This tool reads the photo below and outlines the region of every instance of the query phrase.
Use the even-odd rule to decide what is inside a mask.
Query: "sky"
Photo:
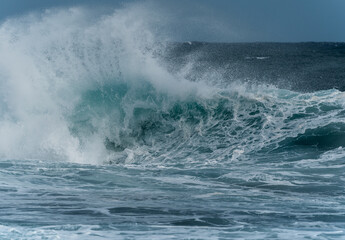
[[[289,42],[320,41],[345,42],[345,0],[187,0],[94,0],[0,0],[0,22],[6,19],[16,17],[34,11],[38,12],[50,8],[61,8],[75,6],[85,6],[105,13],[117,8],[122,7],[130,2],[138,2],[165,21],[161,23],[168,31],[173,41],[200,41],[223,42]]]

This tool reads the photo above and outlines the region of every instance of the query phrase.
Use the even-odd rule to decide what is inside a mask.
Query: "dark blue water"
[[[24,17],[3,23],[0,30],[0,239],[345,239],[345,117],[344,68],[345,48],[343,43],[301,43],[297,44],[259,43],[252,44],[189,43],[158,43],[150,31],[135,21],[129,10],[123,10],[85,25],[89,16],[81,9],[48,12],[39,17]]]

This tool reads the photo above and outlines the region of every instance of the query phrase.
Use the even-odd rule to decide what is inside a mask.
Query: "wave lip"
[[[339,123],[331,123],[325,126],[314,128],[316,129],[307,129],[303,134],[299,134],[297,137],[291,138],[287,138],[280,144],[285,147],[294,147],[298,146],[305,147],[314,147],[321,150],[329,150],[345,146],[345,124],[341,122]]]

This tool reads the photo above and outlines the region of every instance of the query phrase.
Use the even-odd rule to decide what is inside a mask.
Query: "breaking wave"
[[[184,76],[194,74],[185,69],[177,72],[168,71],[162,62],[165,46],[152,32],[148,16],[142,9],[132,6],[105,16],[89,17],[88,10],[80,8],[73,8],[66,10],[50,10],[40,15],[34,14],[7,21],[0,26],[0,157],[9,159],[30,158],[44,160],[63,160],[85,163],[109,163],[157,165],[204,165],[227,164],[255,153],[283,151],[296,146],[306,151],[323,153],[330,150],[345,146],[344,136],[345,94],[337,90],[329,90],[310,93],[301,93],[280,89],[270,85],[248,84],[237,82],[227,83],[213,74],[190,81]]]

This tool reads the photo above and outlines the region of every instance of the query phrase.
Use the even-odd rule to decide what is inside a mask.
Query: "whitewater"
[[[52,9],[6,20],[0,28],[0,239],[345,239],[345,217],[345,94],[342,90],[344,71],[342,62],[345,55],[344,44],[268,45],[248,44],[236,45],[196,43],[174,43],[159,34],[160,29],[154,28],[154,16],[139,5],[134,5],[100,16],[85,8]],[[305,76],[308,71],[324,74],[313,83]],[[328,68],[314,70],[327,56]],[[300,50],[313,54],[309,64]],[[289,65],[288,57],[301,62],[299,66]],[[219,56],[226,48],[230,57],[225,60]],[[303,66],[304,71],[283,71],[290,66],[292,70]],[[272,63],[282,61],[279,68]]]

